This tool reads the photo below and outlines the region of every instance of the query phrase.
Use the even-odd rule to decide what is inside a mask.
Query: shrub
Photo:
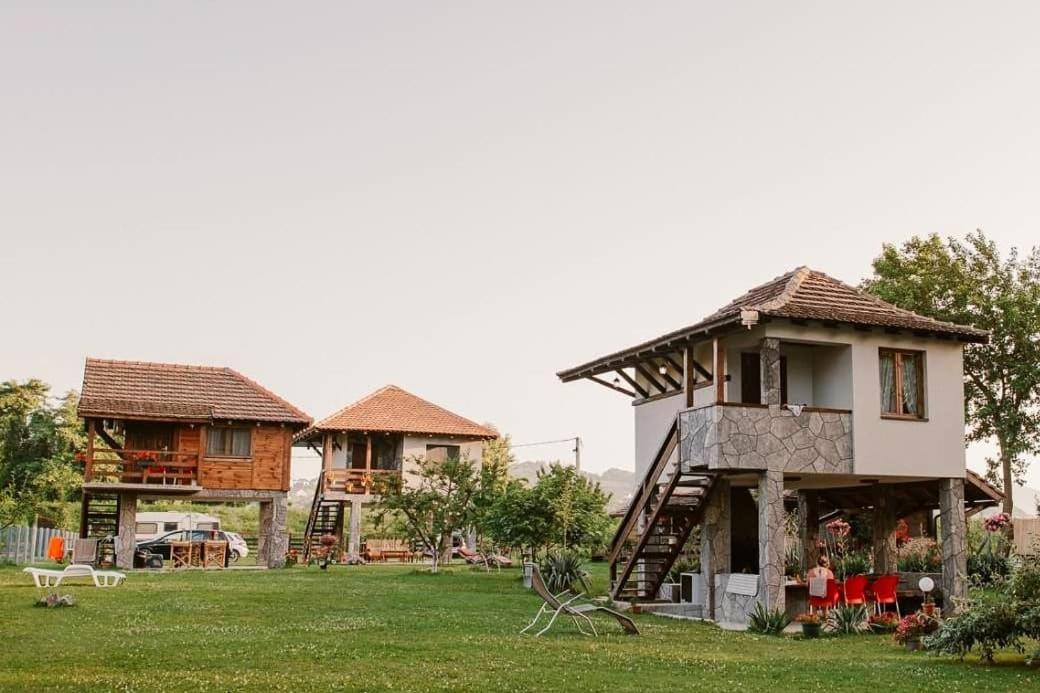
[[[858,574],[864,574],[870,572],[872,565],[869,555],[864,552],[852,552],[838,560],[838,571],[841,576],[846,577]]]
[[[919,640],[924,636],[935,632],[939,627],[939,623],[934,617],[923,612],[918,612],[903,617],[897,626],[894,634],[894,638],[898,643],[903,644],[913,640]]]
[[[905,551],[900,554],[898,560],[898,568],[900,572],[940,572],[942,568],[942,560],[940,551],[936,543],[929,539],[913,539],[907,545]]]
[[[1019,557],[1013,565],[1009,577],[984,590],[975,589],[962,612],[946,619],[936,633],[925,642],[929,647],[939,652],[962,658],[976,649],[983,661],[992,662],[997,650],[1008,648],[1025,653],[1024,639],[1037,640],[1040,636],[1040,557]],[[1035,661],[1040,655],[1040,651],[1034,653],[1028,658]]]
[[[780,635],[786,627],[790,624],[791,620],[783,609],[766,609],[759,601],[751,613],[748,631],[769,635]]]
[[[807,613],[809,612],[798,615],[795,619],[796,622],[802,624],[814,624],[818,625],[823,623],[823,616],[818,612]]]
[[[548,554],[543,561],[540,567],[545,579],[547,587],[555,594],[567,590],[575,592],[588,592],[590,588],[587,581],[588,574],[583,568],[584,561],[581,557],[572,552],[562,551]]]
[[[1010,561],[1008,557],[987,552],[970,553],[967,560],[968,575],[979,585],[990,585],[1007,577],[1010,572]]]
[[[883,612],[879,614],[873,614],[868,617],[868,626],[872,631],[880,633],[894,632],[900,621],[899,616],[893,612]]]
[[[841,634],[857,634],[866,632],[868,628],[867,619],[867,612],[865,606],[857,604],[855,605],[840,605],[829,612],[827,623],[827,629],[833,632]]]

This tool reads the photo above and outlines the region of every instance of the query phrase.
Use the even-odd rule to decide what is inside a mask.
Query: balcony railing
[[[325,492],[337,492],[349,494],[368,494],[378,493],[380,484],[391,477],[401,475],[401,470],[363,469],[340,469],[325,470],[323,477],[324,488]]]
[[[85,465],[84,482],[165,485],[196,485],[198,480],[199,452],[189,452],[97,448],[82,454],[82,459]]]

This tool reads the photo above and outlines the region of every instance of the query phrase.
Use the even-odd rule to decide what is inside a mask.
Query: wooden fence
[[[0,531],[0,560],[6,560],[18,563],[27,563],[38,562],[47,560],[47,550],[50,539],[55,536],[62,536],[65,540],[66,549],[71,548],[72,544],[78,537],[77,533],[61,529],[41,528],[34,526],[24,526],[20,527],[9,527]]]
[[[1014,528],[1014,534],[1015,552],[1021,555],[1034,554],[1040,552],[1040,518],[1015,518],[1013,522]]]

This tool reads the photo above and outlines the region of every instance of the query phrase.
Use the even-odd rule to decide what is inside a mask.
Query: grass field
[[[539,606],[535,596],[521,587],[516,570],[485,575],[460,566],[434,577],[406,565],[321,570],[300,567],[287,570],[132,574],[127,584],[117,589],[71,588],[80,603],[72,609],[38,609],[31,606],[37,591],[17,568],[0,568],[0,689],[5,690],[435,690],[496,691],[861,690],[894,691],[947,690],[1040,690],[1040,671],[1024,666],[1020,657],[1004,657],[993,667],[903,652],[883,636],[864,636],[803,641],[724,632],[708,624],[637,615],[642,636],[626,637],[604,620],[600,639],[582,637],[568,621],[541,639],[516,635]]]

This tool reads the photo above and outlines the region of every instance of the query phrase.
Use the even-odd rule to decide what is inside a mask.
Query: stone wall
[[[716,607],[714,613],[714,620],[719,623],[738,624],[747,624],[759,598],[757,595],[732,594],[726,591],[727,586],[732,574],[715,574],[714,591],[717,596]]]
[[[797,415],[785,406],[767,405],[715,404],[680,412],[680,451],[684,468],[773,470],[789,472],[853,473],[852,412],[819,411],[809,408],[802,409]]]

